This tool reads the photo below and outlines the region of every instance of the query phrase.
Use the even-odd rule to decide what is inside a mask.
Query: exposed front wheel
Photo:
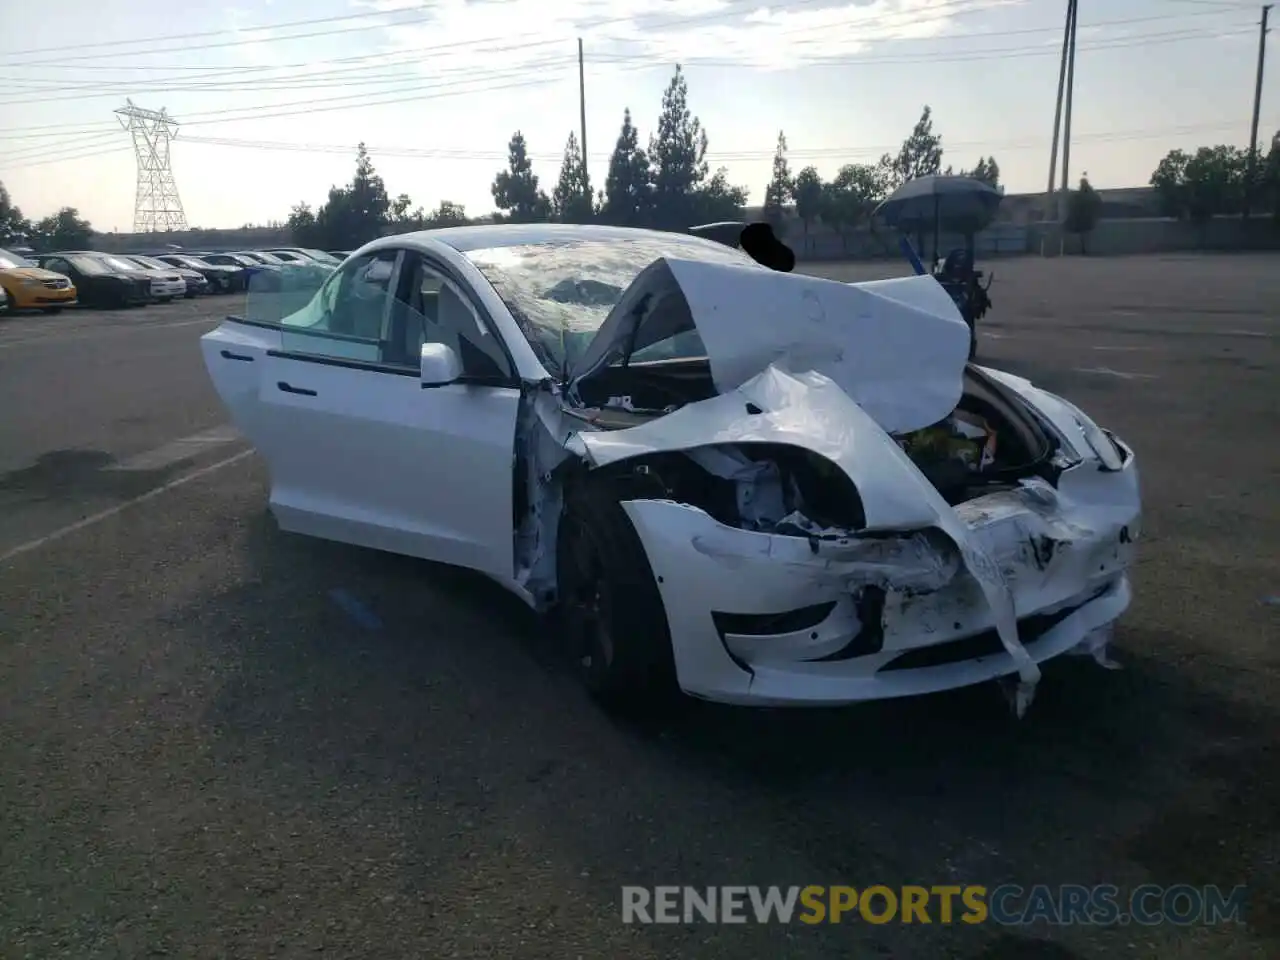
[[[570,497],[560,525],[557,549],[557,574],[560,598],[557,621],[585,688],[603,705],[610,708],[632,708],[669,699],[678,691],[669,631],[662,599],[643,547],[623,508],[604,485],[586,484]]]

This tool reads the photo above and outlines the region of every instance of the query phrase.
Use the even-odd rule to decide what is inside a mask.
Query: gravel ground
[[[1029,377],[1079,403],[1138,450],[1147,506],[1134,605],[1117,637],[1121,672],[1078,661],[1052,664],[1029,716],[1013,722],[992,688],[832,712],[756,712],[696,705],[645,725],[612,724],[585,700],[529,614],[487,582],[426,564],[283,535],[268,518],[262,465],[237,442],[210,443],[162,466],[117,470],[134,456],[224,423],[194,342],[229,302],[213,299],[139,311],[3,318],[0,325],[0,650],[0,958],[264,957],[727,958],[1258,958],[1280,955],[1280,794],[1276,747],[1280,618],[1280,444],[1276,444],[1280,258],[1186,257],[999,261],[979,359]],[[1250,885],[1245,923],[1214,927],[919,925],[628,926],[620,922],[621,885],[678,884],[1144,884]],[[847,280],[883,275],[883,267],[824,265],[808,269]],[[88,516],[96,519],[51,541],[31,543]],[[122,511],[121,503],[192,477]],[[353,598],[371,617],[344,613]]]

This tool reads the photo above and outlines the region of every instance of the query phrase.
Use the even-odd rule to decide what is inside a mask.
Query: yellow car
[[[38,309],[51,314],[77,302],[77,290],[67,276],[28,264],[24,259],[0,248],[0,285],[7,294],[11,310]]]

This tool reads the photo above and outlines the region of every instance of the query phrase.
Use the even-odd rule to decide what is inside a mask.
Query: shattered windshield
[[[755,265],[751,259],[737,249],[678,234],[622,239],[548,242],[473,250],[466,253],[502,298],[548,371],[557,376],[573,366],[629,285],[646,266],[663,257],[690,260]],[[702,356],[702,347],[695,336],[684,338],[674,350],[671,343],[653,355],[671,358]],[[639,350],[633,360],[652,359]]]

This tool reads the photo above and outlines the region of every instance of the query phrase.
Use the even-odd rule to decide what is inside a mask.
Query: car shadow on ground
[[[215,658],[221,678],[204,720],[227,761],[271,772],[282,801],[313,806],[316,816],[343,818],[368,803],[390,811],[408,800],[446,806],[478,830],[521,821],[578,863],[590,863],[602,909],[616,910],[616,884],[653,882],[732,883],[709,865],[742,856],[745,843],[774,850],[810,872],[796,882],[1022,883],[1250,884],[1247,923],[1256,937],[1280,940],[1277,867],[1256,838],[1280,827],[1275,755],[1261,720],[1195,686],[1195,674],[1124,654],[1126,630],[1117,637],[1125,670],[1107,671],[1087,659],[1065,658],[1048,665],[1032,711],[1018,722],[992,684],[953,693],[832,710],[746,710],[692,702],[656,717],[613,720],[588,703],[546,627],[517,600],[483,578],[419,561],[282,534],[265,511],[243,533],[249,577],[237,586],[170,613],[166,628],[193,628]],[[468,856],[470,828],[444,831],[420,824],[424,864],[413,883],[444,884],[450,857]],[[637,854],[633,835],[670,803],[708,805],[705,834],[697,837],[659,835]],[[986,959],[1078,955],[1017,934],[962,931]],[[587,823],[567,812],[586,783],[574,770],[616,766],[604,817]],[[876,927],[870,945],[890,950],[895,933]],[[780,873],[740,882],[782,883]],[[1143,638],[1134,649],[1158,647],[1158,638]],[[542,752],[526,736],[536,725]]]
[[[82,499],[100,497],[122,501],[138,497],[174,478],[194,457],[176,461],[161,468],[121,471],[108,469],[117,463],[116,457],[105,451],[80,449],[53,450],[42,455],[30,466],[0,474],[0,495],[6,494],[25,502],[55,502],[72,503]]]

